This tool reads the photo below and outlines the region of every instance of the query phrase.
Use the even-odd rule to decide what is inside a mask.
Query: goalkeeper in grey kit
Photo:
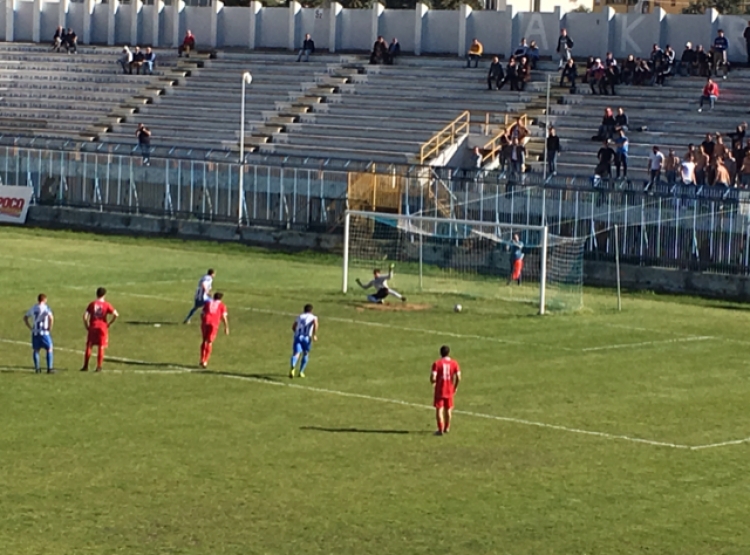
[[[406,302],[406,298],[396,291],[388,287],[388,280],[393,278],[394,264],[390,264],[388,274],[382,276],[380,269],[373,269],[373,279],[366,284],[362,283],[358,277],[355,282],[362,288],[366,290],[371,288],[375,288],[375,293],[367,296],[367,300],[372,303],[383,304],[385,299],[390,295],[394,296],[404,302]]]

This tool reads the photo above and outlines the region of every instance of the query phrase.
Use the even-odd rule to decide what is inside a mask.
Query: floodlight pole
[[[242,226],[242,220],[244,200],[244,181],[245,149],[245,103],[246,85],[252,84],[252,76],[250,72],[245,72],[242,74],[241,97],[240,132],[239,184],[238,205],[238,227]]]

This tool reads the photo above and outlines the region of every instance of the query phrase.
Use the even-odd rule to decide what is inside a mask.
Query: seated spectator
[[[650,67],[653,73],[660,64],[664,55],[663,51],[658,44],[654,43],[650,54],[649,61]]]
[[[605,109],[601,124],[598,131],[598,135],[596,136],[596,140],[607,140],[612,139],[615,133],[616,121],[611,108],[607,107]]]
[[[370,57],[370,65],[377,65],[385,63],[387,59],[388,53],[388,46],[383,37],[379,36],[374,44]]]
[[[587,81],[590,86],[591,91],[593,95],[597,94],[596,86],[600,94],[607,95],[606,85],[606,70],[600,58],[596,58],[593,65],[587,70]]]
[[[536,41],[531,40],[527,53],[527,57],[528,57],[531,65],[531,69],[536,69],[537,64],[540,58],[540,53]]]
[[[478,67],[478,63],[483,53],[483,45],[475,38],[473,40],[466,57],[467,59],[467,68],[471,67],[472,62],[474,63],[474,67]]]
[[[525,90],[526,83],[531,80],[531,73],[530,64],[526,56],[522,56],[518,64],[518,90],[522,91]]]
[[[69,55],[71,53],[75,54],[77,51],[77,37],[76,33],[71,29],[73,28],[68,28],[62,43]]]
[[[635,77],[636,65],[636,61],[633,55],[629,54],[623,65],[620,78],[620,83],[628,85],[632,85]]]
[[[53,51],[60,52],[62,45],[62,38],[65,33],[64,29],[60,26],[58,26],[55,32],[53,37],[52,48]]]
[[[668,45],[667,45],[660,62],[656,70],[655,84],[659,86],[663,86],[667,77],[671,76],[673,70],[675,55],[674,50]]]
[[[605,71],[603,79],[600,82],[600,93],[602,90],[605,95],[610,94],[613,96],[616,95],[615,87],[618,82],[619,78],[619,74],[617,66],[614,65],[609,67],[605,66]]]
[[[585,66],[585,70],[584,74],[582,78],[582,83],[587,84],[588,84],[589,76],[589,72],[591,69],[595,64],[595,59],[593,56],[589,56],[586,62]]]
[[[634,85],[639,86],[650,83],[652,75],[652,72],[650,67],[648,61],[644,59],[640,59],[636,67],[635,74],[633,82]]]
[[[152,75],[155,68],[156,56],[151,47],[147,47],[144,57],[144,65],[145,71],[148,75]]]
[[[670,148],[664,162],[664,169],[667,182],[670,185],[674,185],[677,180],[677,174],[680,168],[680,159],[675,153],[674,149]]]
[[[677,75],[686,76],[694,75],[696,58],[696,52],[693,50],[691,42],[687,42],[684,50],[681,56],[677,69]]]
[[[192,31],[188,29],[185,35],[181,44],[178,49],[178,57],[181,57],[184,53],[186,57],[189,57],[190,52],[195,50],[196,41]]]
[[[710,77],[710,57],[706,51],[704,50],[702,45],[697,45],[696,50],[693,75],[705,77]]]
[[[615,117],[615,131],[625,130],[627,133],[628,129],[629,121],[627,115],[622,107],[618,107],[617,111],[617,115]]]
[[[395,62],[396,58],[400,56],[401,52],[401,48],[398,39],[394,37],[391,42],[388,48],[388,56],[387,63],[392,66]]]
[[[713,110],[714,109],[716,100],[718,99],[720,94],[718,85],[710,78],[708,78],[703,90],[700,100],[700,104],[698,112],[702,112],[703,108],[704,102],[708,101],[710,104],[710,109]]]
[[[487,80],[488,88],[489,90],[493,90],[494,87],[500,90],[502,82],[505,76],[504,72],[503,67],[497,56],[492,58],[492,62],[489,68]]]
[[[527,55],[529,47],[525,38],[522,38],[518,46],[512,54],[518,59]]]
[[[124,74],[132,74],[132,69],[131,64],[133,60],[133,54],[130,50],[126,44],[123,48],[120,58],[118,58],[118,62],[122,68]]]
[[[608,69],[613,69],[615,74],[619,77],[619,69],[617,61],[614,57],[612,52],[607,52],[604,62],[605,67]]]
[[[680,167],[680,176],[681,180],[684,185],[696,185],[695,170],[696,166],[693,153],[688,153],[685,159],[681,162]]]
[[[518,66],[515,57],[511,57],[506,67],[505,73],[505,77],[499,85],[498,90],[502,89],[506,83],[510,83],[510,90],[515,91],[519,90],[518,86],[519,86],[518,82],[519,78],[518,73]]]
[[[132,56],[132,60],[130,63],[130,73],[132,74],[134,69],[137,75],[141,73],[141,69],[144,63],[145,56],[138,46],[135,46]]]
[[[576,79],[578,76],[577,67],[574,61],[571,57],[566,63],[562,71],[560,81],[560,87],[564,86],[564,80],[568,80],[570,87],[570,91],[572,94],[576,92]]]
[[[315,44],[310,34],[305,34],[303,42],[297,58],[297,62],[302,62],[300,61],[308,62],[310,57],[315,51]]]
[[[721,187],[729,188],[732,182],[730,174],[724,162],[723,158],[716,158],[715,176],[712,184],[715,186],[723,186]]]

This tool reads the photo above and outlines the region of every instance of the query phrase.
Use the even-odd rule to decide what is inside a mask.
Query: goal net
[[[403,294],[409,295],[412,291],[533,303],[541,315],[548,311],[568,311],[580,309],[583,303],[583,265],[584,239],[567,238],[549,234],[546,227],[416,216],[350,211],[346,214],[343,271],[343,292],[348,291],[350,272],[358,268],[352,278],[359,277],[369,281],[369,272],[376,268],[387,272],[389,264],[396,263],[396,277],[391,284]],[[512,280],[513,261],[523,254],[523,266],[519,280]]]

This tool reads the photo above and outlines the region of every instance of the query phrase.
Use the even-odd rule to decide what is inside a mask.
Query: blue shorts
[[[32,349],[36,351],[43,349],[48,351],[53,349],[53,344],[51,335],[32,335]]]
[[[298,354],[301,352],[311,352],[312,343],[311,338],[307,337],[300,337],[294,339],[293,346],[293,353]]]
[[[209,302],[210,298],[205,298],[207,299],[195,299],[194,302],[194,309],[202,308],[205,304]]]

